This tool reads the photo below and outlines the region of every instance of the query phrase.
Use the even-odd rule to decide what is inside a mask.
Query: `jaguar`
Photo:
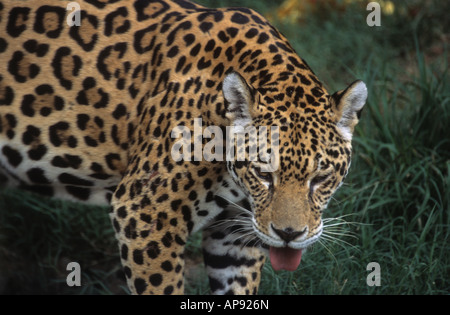
[[[299,265],[304,251],[320,238],[324,228],[322,214],[332,196],[347,175],[351,160],[353,132],[367,98],[367,86],[359,80],[331,95],[305,61],[299,57],[286,38],[259,13],[247,8],[210,9],[186,0],[79,0],[75,2],[54,0],[32,1],[1,0],[0,5],[0,184],[28,190],[47,196],[92,204],[108,205],[128,286],[133,294],[184,294],[185,246],[189,236],[201,229],[204,262],[212,294],[257,294],[263,264],[268,256],[274,269],[296,270]],[[194,158],[194,144],[181,152],[185,158],[175,159],[172,153],[181,136],[173,137],[174,128],[181,126],[193,131],[194,122],[200,120],[202,130],[215,125],[225,135],[242,133],[240,144],[245,154],[255,149],[247,128],[277,127],[264,148],[276,161],[276,167],[268,172],[268,156],[238,159],[216,146],[215,154],[223,154],[223,159]],[[207,139],[197,139],[206,150]]]

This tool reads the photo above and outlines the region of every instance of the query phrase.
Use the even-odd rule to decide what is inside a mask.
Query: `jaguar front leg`
[[[213,294],[229,294],[242,295],[257,294],[261,277],[261,271],[264,264],[266,255],[261,243],[246,226],[245,220],[237,219],[234,211],[226,210],[203,232],[203,248],[204,260],[210,284],[211,290]]]
[[[137,179],[129,174],[123,179],[116,191],[112,201],[113,209],[111,217],[119,244],[121,259],[128,285],[133,294],[184,294],[184,249],[188,234],[188,229],[181,210],[181,204],[170,202],[167,198],[165,186],[168,179],[163,179],[157,171],[146,174],[144,178]]]

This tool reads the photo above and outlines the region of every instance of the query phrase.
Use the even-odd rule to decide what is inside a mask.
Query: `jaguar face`
[[[345,90],[331,96],[324,92],[311,105],[301,100],[295,103],[296,95],[281,97],[278,91],[263,94],[249,86],[239,74],[231,74],[224,81],[224,95],[231,113],[237,115],[233,118],[236,133],[242,135],[242,141],[237,140],[237,144],[245,142],[245,146],[240,146],[236,149],[235,160],[228,162],[228,172],[247,197],[249,208],[248,220],[254,233],[269,249],[272,266],[276,269],[294,270],[298,267],[303,250],[318,240],[323,232],[322,214],[333,194],[342,183],[348,171],[351,158],[351,135],[358,120],[358,113],[364,104],[367,94],[364,83],[358,81]],[[237,153],[246,153],[246,160],[239,160]],[[268,104],[265,100],[279,98],[279,102]],[[274,113],[274,115],[264,117],[266,112]],[[233,104],[245,104],[240,107]]]

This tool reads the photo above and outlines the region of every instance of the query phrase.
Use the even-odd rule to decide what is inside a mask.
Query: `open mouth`
[[[315,243],[320,237],[323,231],[322,226],[323,228],[322,221],[319,226],[315,231],[315,234],[304,240],[300,242],[290,242],[288,247],[286,242],[282,242],[269,237],[261,232],[254,226],[254,230],[258,236],[265,244],[265,248],[269,248],[269,256],[272,266],[275,271],[281,270],[294,271],[299,267],[302,257],[303,251],[311,245]]]
[[[269,255],[272,267],[276,271],[280,270],[295,271],[298,267],[300,263],[302,255],[302,249],[295,249],[288,247],[276,247],[270,246],[269,251]]]

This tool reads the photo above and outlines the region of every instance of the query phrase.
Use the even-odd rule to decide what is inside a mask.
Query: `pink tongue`
[[[274,270],[278,271],[282,269],[290,271],[296,270],[300,263],[302,254],[302,250],[293,249],[288,247],[280,248],[270,247],[269,253],[270,257],[271,264]]]

